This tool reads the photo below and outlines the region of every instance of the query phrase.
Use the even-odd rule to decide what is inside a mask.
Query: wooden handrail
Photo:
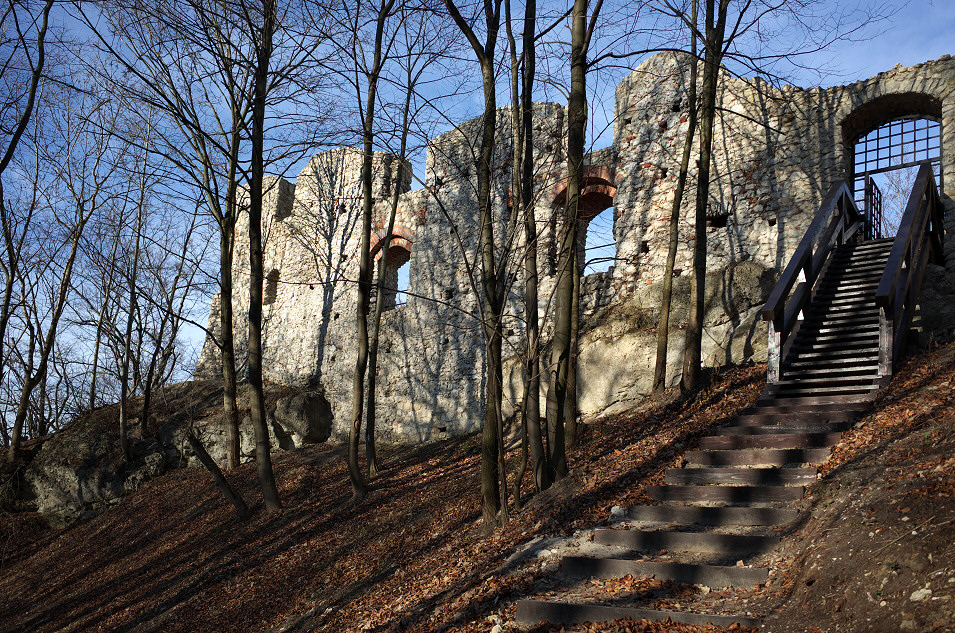
[[[922,278],[929,261],[940,262],[942,258],[943,225],[942,220],[942,206],[931,165],[923,164],[919,171],[903,215],[874,299],[880,310],[880,330],[879,375],[883,377],[891,376],[895,359],[901,355],[909,322],[920,294]]]
[[[800,272],[804,270],[813,254],[813,245],[821,240],[817,239],[822,231],[827,228],[835,228],[831,224],[833,213],[841,208],[839,203],[844,200],[854,216],[853,220],[861,217],[846,183],[842,180],[832,186],[821,204],[816,216],[798,246],[761,312],[764,321],[774,320],[782,313],[786,299],[798,279]],[[818,271],[810,268],[810,274],[806,275],[806,279],[814,281]]]
[[[777,383],[780,377],[782,359],[803,308],[812,295],[812,290],[834,247],[854,237],[862,227],[864,219],[856,206],[850,189],[843,180],[832,185],[822,202],[818,211],[761,311],[762,318],[769,322],[769,365],[767,379],[770,383]]]

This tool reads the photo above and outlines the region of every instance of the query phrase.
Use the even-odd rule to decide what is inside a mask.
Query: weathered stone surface
[[[23,475],[23,488],[14,495],[21,506],[25,503],[40,512],[66,522],[90,515],[118,502],[128,493],[172,468],[202,466],[184,438],[190,427],[218,463],[224,463],[225,435],[217,405],[221,400],[221,389],[198,402],[197,411],[216,411],[211,416],[191,418],[194,413],[177,412],[170,417],[152,421],[154,432],[144,435],[135,419],[130,424],[130,458],[128,462],[121,460],[118,430],[113,420],[95,422],[87,419],[69,426],[45,441],[30,462]],[[308,443],[321,442],[328,438],[331,426],[330,406],[319,391],[298,391],[286,389],[267,410],[272,451],[290,450]],[[242,461],[254,459],[254,439],[250,419],[246,415],[240,427],[240,449]],[[248,386],[242,385],[239,395],[239,409],[248,407]],[[177,387],[185,392],[189,386]]]
[[[270,414],[270,421],[282,428],[286,434],[291,437],[295,447],[299,447],[305,444],[323,442],[330,437],[332,422],[332,415],[329,403],[319,394],[306,394],[302,393],[278,399],[275,410]]]
[[[721,78],[710,191],[707,268],[709,274],[704,339],[704,364],[719,365],[765,359],[765,329],[757,310],[804,234],[829,186],[852,175],[852,145],[858,136],[899,115],[929,116],[946,121],[955,120],[955,60],[946,57],[912,67],[898,67],[866,80],[830,88],[774,87],[759,79]],[[410,261],[408,303],[384,314],[379,362],[377,434],[384,439],[418,441],[478,429],[482,419],[484,388],[484,348],[476,289],[478,225],[474,163],[482,118],[468,121],[430,142],[424,188],[407,192],[410,180],[397,181],[397,160],[385,154],[374,155],[375,245],[382,241],[390,193],[401,190],[391,261]],[[587,157],[581,231],[600,209],[612,204],[615,261],[610,270],[582,280],[582,318],[592,323],[581,344],[579,371],[582,409],[593,414],[645,393],[655,342],[652,334],[666,255],[670,213],[687,124],[688,57],[664,52],[647,60],[616,87],[614,144]],[[316,155],[294,183],[276,179],[267,197],[265,368],[270,379],[283,384],[323,386],[334,416],[332,436],[346,436],[356,346],[354,324],[357,269],[360,151],[342,148]],[[534,130],[541,311],[551,308],[566,170],[564,108],[554,104],[536,104]],[[499,109],[491,191],[498,257],[513,247],[503,325],[506,355],[517,354],[524,342],[522,235],[508,241],[511,136],[509,108]],[[679,335],[694,244],[693,216],[696,184],[691,176],[681,209],[673,328]],[[951,185],[955,180],[955,125],[942,126],[942,170],[948,234],[955,230]],[[235,328],[239,341],[244,337],[248,295],[245,245],[239,243],[235,259]],[[514,359],[508,366],[506,411],[519,405],[520,372]],[[683,340],[677,335],[670,345],[668,384],[679,380]],[[196,374],[214,378],[218,363],[214,346],[208,343]],[[946,240],[947,272],[955,271],[955,240]],[[210,329],[218,331],[218,303],[212,303]],[[946,291],[923,299],[940,304],[953,295]],[[947,327],[944,309],[930,327]],[[548,315],[542,323],[547,338],[553,322]],[[398,271],[389,268],[386,278],[396,280]]]

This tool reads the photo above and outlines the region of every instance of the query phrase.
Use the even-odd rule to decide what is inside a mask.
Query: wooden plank
[[[761,435],[755,436],[709,436],[701,439],[700,445],[701,449],[724,450],[741,448],[772,448],[785,449],[808,448],[819,448],[837,445],[841,440],[841,433],[834,433],[800,434]]]
[[[827,448],[816,448],[812,449],[753,449],[702,451],[690,451],[685,454],[685,459],[691,464],[709,466],[761,465],[771,465],[780,466],[790,464],[820,464],[827,459],[831,451]]]
[[[765,423],[753,425],[735,424],[723,427],[717,430],[717,435],[747,435],[751,436],[793,433],[813,433],[840,432],[848,430],[853,425],[849,422],[800,422],[796,420],[787,420],[786,424],[769,424]]]

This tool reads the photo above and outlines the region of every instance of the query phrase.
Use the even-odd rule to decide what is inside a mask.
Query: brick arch
[[[850,150],[858,139],[884,124],[897,119],[910,116],[941,120],[942,114],[942,100],[933,95],[919,92],[906,92],[881,95],[866,102],[853,109],[842,121],[840,125],[844,141]]]
[[[614,198],[617,192],[614,170],[610,167],[599,165],[585,165],[583,169],[583,178],[578,216],[579,222],[589,222],[602,211],[612,206]],[[564,178],[554,187],[553,206],[557,207],[565,205],[568,179]]]
[[[413,249],[414,233],[411,229],[395,223],[390,244],[390,253],[389,260],[394,263],[396,255],[402,264],[409,260]],[[386,236],[386,227],[375,227],[372,236],[372,243],[371,254],[376,260],[380,260]]]

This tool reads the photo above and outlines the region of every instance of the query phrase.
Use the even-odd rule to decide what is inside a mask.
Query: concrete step
[[[685,458],[688,464],[704,466],[729,466],[762,465],[783,466],[789,464],[806,464],[817,465],[823,463],[828,457],[831,451],[827,448],[820,448],[804,449],[796,448],[794,449],[755,449],[692,451],[686,453]]]
[[[769,486],[808,485],[817,479],[817,468],[781,468],[777,467],[755,468],[708,467],[682,468],[666,469],[664,475],[664,483],[668,485],[693,484],[715,484],[738,485]]]
[[[594,542],[605,545],[620,547],[636,552],[653,552],[665,549],[672,552],[695,552],[721,554],[731,558],[742,558],[771,551],[778,545],[781,539],[774,536],[740,535],[736,534],[718,534],[707,532],[651,531],[603,528],[595,530]]]
[[[541,621],[562,625],[603,622],[608,622],[619,619],[628,618],[636,621],[643,620],[657,621],[669,619],[673,622],[704,626],[709,624],[728,628],[735,623],[750,628],[758,626],[758,620],[750,617],[700,614],[674,611],[664,611],[615,606],[608,606],[593,604],[578,604],[554,601],[536,600],[518,600],[517,605],[516,619],[523,624],[536,624]]]
[[[561,562],[561,575],[572,578],[621,578],[628,575],[638,578],[652,577],[661,580],[671,580],[679,583],[704,585],[716,588],[721,587],[748,587],[764,582],[768,577],[768,570],[760,568],[720,566],[699,564],[639,561],[623,559],[598,559],[582,557],[564,557]]]
[[[743,507],[651,506],[631,506],[627,511],[627,518],[637,521],[647,521],[686,525],[697,524],[719,527],[732,525],[763,526],[784,525],[790,523],[798,518],[798,512],[792,509],[778,508]]]

